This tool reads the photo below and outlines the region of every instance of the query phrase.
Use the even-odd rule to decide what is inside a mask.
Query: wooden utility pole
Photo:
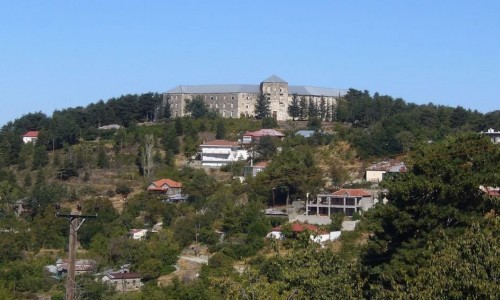
[[[82,208],[80,204],[77,205],[77,211],[69,214],[59,214],[60,205],[56,203],[56,216],[61,217],[68,218],[70,227],[69,238],[68,256],[69,256],[68,268],[68,272],[66,286],[66,300],[74,300],[75,298],[76,285],[75,274],[75,267],[77,247],[77,232],[81,225],[82,225],[86,218],[96,218],[98,214],[92,215],[81,215],[81,208]]]

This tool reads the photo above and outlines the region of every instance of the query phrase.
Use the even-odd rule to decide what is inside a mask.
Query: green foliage
[[[216,129],[216,133],[215,138],[218,139],[224,139],[226,135],[226,131],[225,126],[223,120],[218,120],[217,122]]]
[[[434,251],[429,251],[434,243],[441,239],[440,235],[453,236],[462,235],[465,230],[477,222],[483,224],[485,212],[498,210],[498,201],[487,196],[478,188],[482,185],[487,186],[495,186],[500,180],[498,171],[500,159],[500,149],[482,137],[468,134],[451,137],[442,142],[423,147],[411,157],[412,169],[406,176],[398,176],[387,183],[389,204],[368,212],[368,218],[371,222],[372,237],[363,255],[363,262],[369,268],[368,280],[378,283],[370,288],[367,294],[384,296],[386,292],[381,287],[389,286],[405,290],[416,277],[415,267],[427,269],[432,267],[429,263],[432,259]],[[474,255],[462,257],[466,261],[475,260]],[[445,278],[434,278],[442,282]],[[472,280],[474,285],[480,282]]]
[[[295,121],[295,119],[300,117],[300,106],[299,99],[297,94],[293,94],[292,97],[292,102],[289,104],[288,109],[288,114],[293,118],[291,119]]]
[[[263,118],[262,119],[262,128],[267,129],[277,128],[278,127],[278,123],[276,119],[273,117],[265,117]]]
[[[210,116],[214,117],[215,113],[210,111],[208,107],[201,96],[196,96],[192,99],[188,100],[186,100],[186,104],[185,107],[186,113],[189,113],[192,117],[196,119]]]
[[[255,106],[254,115],[255,113],[255,118],[260,119],[266,118],[271,116],[270,105],[270,101],[268,96],[262,93],[260,93],[257,99]]]
[[[335,213],[330,216],[331,221],[330,226],[330,231],[340,231],[342,227],[342,223],[344,219],[345,215],[342,213]]]

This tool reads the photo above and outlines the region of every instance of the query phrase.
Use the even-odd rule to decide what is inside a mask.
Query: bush
[[[132,189],[127,185],[123,183],[119,183],[121,184],[118,184],[115,190],[116,193],[121,195],[126,196],[132,192]]]

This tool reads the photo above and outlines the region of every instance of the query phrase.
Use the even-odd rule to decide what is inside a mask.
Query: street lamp
[[[82,207],[80,203],[77,204],[77,211],[67,214],[61,214],[60,209],[61,207],[59,203],[56,203],[55,206],[56,212],[56,216],[59,217],[67,218],[69,221],[70,230],[69,235],[69,239],[68,254],[69,258],[68,269],[68,277],[66,285],[66,300],[74,300],[75,298],[76,281],[75,280],[75,266],[77,247],[77,232],[80,227],[87,218],[96,218],[99,207],[95,206],[96,214],[92,215],[82,215],[81,213]]]

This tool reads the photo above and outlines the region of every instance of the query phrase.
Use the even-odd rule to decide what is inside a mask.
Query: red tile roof
[[[165,190],[167,189],[162,187],[166,184],[168,187],[173,188],[182,188],[182,183],[174,181],[170,179],[161,179],[157,181],[152,183],[155,187],[156,188],[148,188],[148,190]]]
[[[342,189],[332,193],[332,195],[337,196],[343,196],[346,194],[350,197],[357,197],[372,196],[370,193],[362,189]]]
[[[276,130],[272,129],[262,129],[257,131],[251,132],[246,132],[243,136],[261,137],[265,136],[278,137],[282,137],[286,136],[282,133]]]
[[[229,146],[234,147],[232,146],[237,146],[238,144],[239,143],[235,142],[224,140],[211,140],[213,141],[206,142],[201,145],[202,146]]]
[[[327,232],[321,230],[317,227],[313,225],[309,224],[304,224],[296,222],[295,222],[291,224],[291,230],[296,233],[306,231],[304,230],[308,230],[313,232],[322,234]],[[282,230],[282,226],[278,226],[278,227],[272,229],[272,231],[277,231],[281,232]]]
[[[256,167],[260,167],[264,168],[268,166],[269,162],[267,161],[262,161],[257,163],[253,166]]]
[[[27,132],[22,136],[25,137],[37,138],[39,134],[39,131],[29,131]]]

